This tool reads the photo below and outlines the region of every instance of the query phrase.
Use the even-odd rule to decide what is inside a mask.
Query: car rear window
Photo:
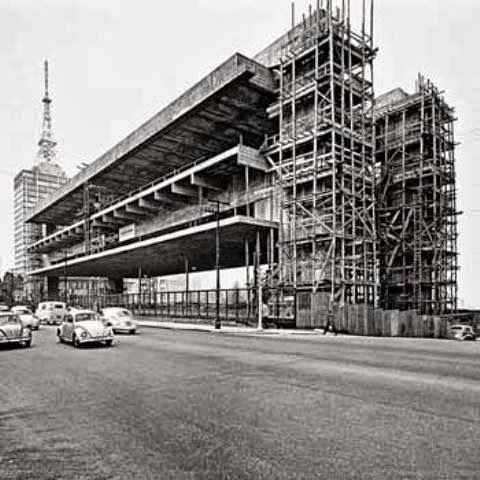
[[[75,316],[75,321],[78,322],[93,320],[97,320],[97,315],[93,313],[80,313]]]
[[[9,316],[4,315],[2,316],[0,316],[0,325],[5,325],[15,323],[13,324],[17,324],[20,323],[20,319],[15,315],[7,315]]]

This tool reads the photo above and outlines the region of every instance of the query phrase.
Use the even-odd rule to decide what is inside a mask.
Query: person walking
[[[327,322],[325,326],[324,325],[324,330],[323,334],[326,335],[328,331],[332,331],[336,337],[337,333],[337,332],[333,319],[333,313],[331,308],[329,308],[329,310],[327,314]]]

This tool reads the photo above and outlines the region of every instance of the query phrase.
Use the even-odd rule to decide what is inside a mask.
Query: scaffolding
[[[419,75],[414,94],[409,95],[397,89],[394,100],[376,108],[376,152],[378,171],[378,202],[377,207],[379,242],[380,304],[383,308],[406,310],[413,309],[425,314],[444,314],[454,312],[457,307],[457,215],[455,173],[454,109],[447,105],[442,94],[430,81]]]
[[[288,42],[283,47],[277,71],[278,85],[278,97],[268,110],[270,117],[276,127],[264,144],[264,152],[274,169],[274,187],[279,199],[280,211],[280,227],[278,247],[278,262],[275,281],[277,285],[292,287],[299,290],[328,293],[331,301],[341,305],[346,303],[375,305],[377,295],[376,286],[375,158],[373,150],[373,124],[370,113],[373,103],[373,62],[376,52],[373,45],[373,4],[363,0],[360,34],[352,30],[350,1],[342,1],[339,8],[330,0],[319,3],[299,25],[295,25],[294,7],[292,11],[292,26]]]

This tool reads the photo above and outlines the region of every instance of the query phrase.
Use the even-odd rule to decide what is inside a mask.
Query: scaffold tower
[[[373,61],[376,53],[373,43],[373,3],[362,2],[362,11],[360,33],[353,30],[350,2],[345,0],[337,7],[333,1],[317,2],[317,7],[297,26],[292,14],[293,25],[288,43],[284,46],[277,70],[278,86],[278,99],[268,110],[270,117],[278,126],[274,134],[267,138],[264,150],[275,171],[275,185],[281,207],[277,276],[277,284],[329,294],[331,301],[340,304],[376,304],[376,251],[375,184],[372,118],[370,114],[374,99],[373,78]]]
[[[405,310],[412,309],[425,314],[443,314],[455,312],[457,305],[457,217],[455,168],[454,109],[448,106],[441,92],[431,81],[419,75],[414,94],[408,95],[398,89],[388,95],[394,99],[376,108],[376,153],[379,173],[378,184],[378,212],[380,291],[380,305],[385,308]]]

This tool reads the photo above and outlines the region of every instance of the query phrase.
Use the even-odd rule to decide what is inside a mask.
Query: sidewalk
[[[174,322],[170,321],[144,320],[137,319],[137,325],[141,327],[193,331],[216,333],[235,334],[268,335],[315,335],[322,334],[324,331],[288,329],[269,329],[259,330],[255,327],[239,326],[222,326],[220,330],[216,330],[213,325]]]

